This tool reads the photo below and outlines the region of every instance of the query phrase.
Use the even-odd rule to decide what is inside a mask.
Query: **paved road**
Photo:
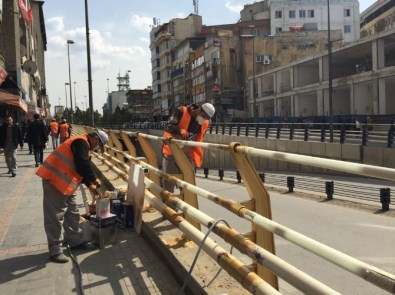
[[[308,199],[295,197],[290,194],[275,192],[271,191],[271,195],[273,220],[281,224],[365,262],[373,265],[391,273],[395,274],[395,223],[395,219],[389,214],[374,214],[375,210],[369,211],[361,210],[357,207],[346,207],[337,205],[317,199]],[[386,292],[366,282],[362,279],[306,251],[279,237],[275,237],[275,243],[278,256],[334,289],[343,294],[358,294],[363,295],[386,294]],[[248,198],[244,188],[239,185],[204,179],[198,179],[198,185],[214,193],[240,201]],[[248,223],[229,213],[225,209],[219,208],[205,199],[199,198],[200,208],[211,216],[222,216],[234,227],[242,232],[248,232],[251,227]],[[280,279],[280,291],[284,294],[303,294]]]

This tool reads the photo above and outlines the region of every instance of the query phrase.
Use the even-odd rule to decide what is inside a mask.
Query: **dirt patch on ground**
[[[189,271],[198,250],[198,245],[183,238],[183,233],[162,216],[158,211],[152,210],[150,213],[144,213],[143,217],[144,221],[160,239],[169,252],[181,263],[185,270]],[[209,294],[233,294],[237,295],[252,294],[244,289],[239,282],[238,282],[224,270],[211,258],[205,252],[201,251],[195,265],[192,273],[193,277],[204,290]]]

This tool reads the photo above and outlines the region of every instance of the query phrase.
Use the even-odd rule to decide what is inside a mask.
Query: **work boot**
[[[50,260],[56,263],[66,263],[70,260],[62,253],[57,254],[52,256],[50,256]]]

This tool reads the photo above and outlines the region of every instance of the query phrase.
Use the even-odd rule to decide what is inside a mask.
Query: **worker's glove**
[[[182,138],[183,139],[187,139],[188,137],[188,131],[185,129],[180,129],[180,134]]]
[[[95,188],[100,188],[101,186],[101,182],[97,177],[94,182],[94,185],[97,187]]]
[[[92,185],[89,185],[88,189],[93,193],[96,194],[97,192],[97,186],[94,184],[90,184]]]
[[[192,140],[190,141],[194,140],[195,134],[191,132],[189,132],[188,135],[187,140]]]

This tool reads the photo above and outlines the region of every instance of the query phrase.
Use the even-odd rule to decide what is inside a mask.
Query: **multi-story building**
[[[152,121],[152,114],[153,104],[152,93],[152,89],[147,88],[145,89],[132,89],[128,91],[127,96],[127,101],[128,105],[127,106],[130,113],[131,113],[132,121],[140,122],[147,121]]]
[[[119,90],[117,91],[112,91],[108,96],[106,105],[107,111],[113,114],[117,108],[121,109],[127,107],[128,104],[127,99],[127,94],[129,90]]]
[[[192,97],[192,82],[191,77],[192,69],[191,71],[192,62],[194,59],[195,54],[195,50],[205,42],[206,37],[191,37],[187,38],[181,42],[174,48],[172,53],[173,59],[173,71],[171,72],[172,86],[174,101],[174,106],[176,107],[180,105],[189,104],[193,102]]]
[[[3,0],[1,3],[1,24],[4,29],[0,32],[1,44],[0,52],[1,58],[0,67],[0,113],[1,117],[9,114],[18,120],[24,118],[28,118],[35,113],[40,113],[44,116],[49,113],[49,105],[46,91],[45,82],[44,51],[46,50],[46,41],[45,26],[43,14],[43,0],[27,0],[23,1]]]
[[[155,24],[150,33],[150,38],[151,42],[150,46],[151,52],[152,74],[153,81],[152,85],[155,110],[154,115],[157,118],[166,118],[169,114],[169,110],[175,107],[174,99],[173,95],[171,75],[173,68],[171,53],[176,46],[186,38],[200,35],[202,24],[202,18],[198,15],[190,14],[189,16],[183,19],[174,18],[167,23],[160,25]]]
[[[270,20],[270,34],[274,37],[277,33],[291,31],[317,31],[328,30],[328,7],[330,18],[330,30],[342,30],[342,38],[344,43],[350,42],[358,40],[360,35],[359,6],[358,0],[303,0],[299,1],[287,0],[271,0],[269,1],[262,1],[251,4],[245,5],[241,13],[241,21],[252,20],[266,19]]]
[[[332,61],[330,65],[327,51],[317,55],[313,55],[269,70],[263,73],[258,73],[255,77],[255,82],[257,86],[257,101],[260,117],[272,117],[326,116],[330,115],[330,103],[333,116],[386,115],[395,113],[395,104],[393,98],[395,75],[395,48],[393,40],[395,40],[395,28],[387,31],[334,49],[332,53]],[[329,70],[330,66],[332,70],[332,89],[329,88]],[[253,77],[250,77],[249,88],[253,89]],[[329,91],[331,91],[332,100],[329,99]],[[254,99],[250,97],[250,102]]]
[[[395,19],[395,1],[391,0],[386,0],[382,1],[378,1],[374,3],[364,11],[360,14],[361,32],[361,38],[372,36],[379,33],[386,31],[394,27]]]

